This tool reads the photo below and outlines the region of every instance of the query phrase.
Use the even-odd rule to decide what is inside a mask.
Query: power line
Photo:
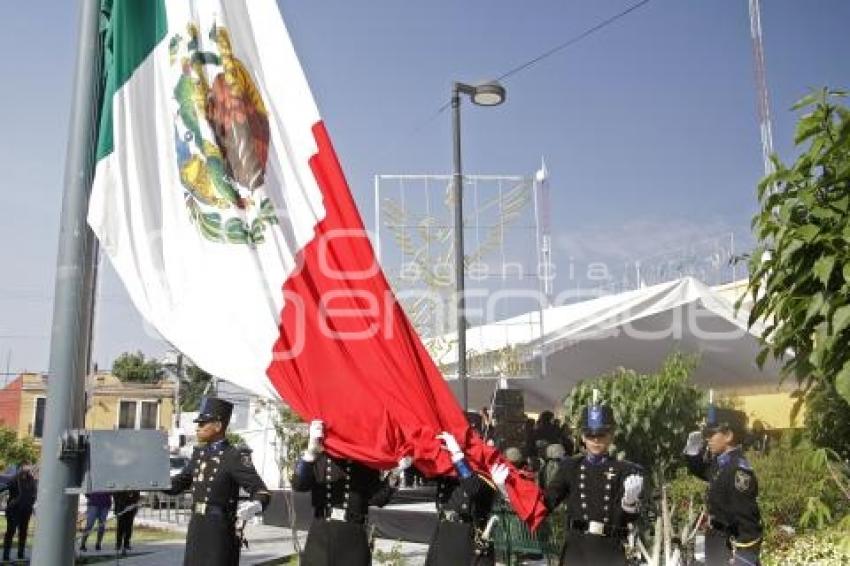
[[[602,21],[581,33],[527,61],[517,66],[498,76],[495,80],[502,81],[534,65],[566,48],[576,44],[589,36],[614,23],[618,20],[633,12],[649,3],[652,0],[642,0],[628,8]],[[411,135],[418,133],[449,108],[451,101],[449,100],[440,107],[435,113],[425,120],[418,126],[413,129]]]
[[[522,71],[566,48],[577,43],[585,38],[615,22],[623,17],[649,3],[651,0],[642,0],[625,10],[605,20],[574,37],[548,50],[536,57],[510,70],[496,78],[497,81],[502,81],[507,78]]]

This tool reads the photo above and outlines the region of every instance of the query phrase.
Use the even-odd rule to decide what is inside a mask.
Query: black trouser
[[[235,529],[235,517],[229,514],[221,513],[212,513],[208,510],[206,516],[194,512],[189,524],[183,562],[184,566],[238,566],[241,547]]]
[[[579,565],[608,566],[623,566],[626,562],[625,552],[622,541],[618,537],[608,536],[601,536],[584,533],[574,530],[568,530],[565,537],[565,542],[561,552],[560,564],[568,566]]]
[[[425,564],[429,566],[440,566],[454,564],[460,566],[491,566],[495,563],[491,552],[483,553],[476,553],[474,528],[471,523],[463,522],[438,521],[437,527],[431,538]]]
[[[372,564],[371,553],[367,531],[365,525],[355,522],[328,520],[316,517],[310,527],[304,551],[300,562],[301,566],[368,566]]]
[[[7,515],[7,525],[4,539],[3,554],[3,560],[9,560],[12,543],[16,530],[18,535],[18,559],[24,558],[25,547],[29,520],[32,514],[31,510],[18,510],[13,513]]]
[[[133,524],[137,509],[133,509],[122,513],[120,511],[117,518],[116,541],[116,549],[121,550],[122,548],[126,549],[130,549],[130,541],[132,536]]]

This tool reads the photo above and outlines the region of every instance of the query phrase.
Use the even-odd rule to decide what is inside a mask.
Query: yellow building
[[[158,429],[169,431],[173,421],[175,389],[174,383],[165,381],[154,384],[123,382],[107,372],[99,372],[88,377],[86,387],[86,404],[85,427],[89,429]],[[24,373],[0,391],[0,423],[17,431],[19,437],[30,436],[37,440],[43,436],[48,376],[43,374]]]
[[[746,389],[734,389],[718,392],[722,395],[734,397],[740,404],[739,408],[748,414],[750,424],[757,420],[761,421],[767,428],[780,429],[802,427],[806,407],[801,408],[795,421],[791,422],[791,415],[793,406],[796,400],[790,396],[795,389],[793,385],[793,378],[789,378],[786,382],[767,385],[758,388]],[[742,279],[723,285],[713,287],[711,290],[732,304],[743,297],[741,308],[745,313],[752,308],[752,297],[746,294],[748,279]]]

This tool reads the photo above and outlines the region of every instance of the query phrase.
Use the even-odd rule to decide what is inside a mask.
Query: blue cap
[[[594,404],[585,407],[582,413],[581,427],[583,432],[602,433],[610,431],[616,424],[612,410],[609,406]]]
[[[709,436],[717,432],[732,431],[738,441],[742,440],[743,436],[746,432],[747,424],[747,415],[742,411],[728,408],[717,407],[713,404],[708,407],[705,424],[703,428],[704,435]]]

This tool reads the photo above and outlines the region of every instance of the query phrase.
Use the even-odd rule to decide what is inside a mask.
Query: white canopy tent
[[[483,362],[469,364],[480,374],[469,377],[468,384],[470,410],[487,405],[495,389],[500,385],[525,390],[526,410],[533,411],[555,408],[577,382],[623,367],[645,373],[656,371],[668,354],[675,351],[700,354],[700,363],[694,374],[695,384],[740,394],[778,391],[778,366],[768,362],[763,371],[757,368],[754,360],[759,349],[757,337],[763,330],[761,324],[747,330],[747,311],[735,314],[733,304],[698,280],[688,277],[642,289],[528,313],[499,322],[471,328],[467,332],[467,349]],[[450,345],[436,359],[459,398],[460,387],[456,374],[456,334],[443,337],[443,342]],[[500,368],[499,353],[507,348],[526,370],[523,377],[506,377]]]

